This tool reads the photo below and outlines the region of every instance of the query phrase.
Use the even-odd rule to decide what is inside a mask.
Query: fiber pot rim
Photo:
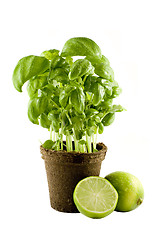
[[[67,152],[66,150],[62,150],[58,151],[57,150],[45,149],[41,144],[40,149],[42,155],[42,159],[43,159],[46,161],[52,161],[56,163],[64,163],[69,164],[67,163],[76,164],[81,164],[90,163],[101,162],[104,160],[106,152],[107,152],[107,147],[104,143],[100,142],[101,143],[97,143],[96,149],[97,147],[98,152],[88,153],[77,152],[75,151]]]

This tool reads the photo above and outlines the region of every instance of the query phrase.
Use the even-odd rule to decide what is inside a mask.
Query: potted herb
[[[101,163],[105,156],[107,148],[103,143],[97,143],[97,134],[102,134],[104,130],[104,126],[108,126],[114,121],[115,113],[123,111],[122,106],[113,104],[113,100],[122,92],[114,78],[114,73],[107,58],[102,54],[98,45],[90,39],[82,37],[70,38],[65,44],[61,52],[55,49],[42,52],[41,56],[37,56],[31,55],[20,59],[13,72],[13,84],[17,91],[22,92],[22,86],[28,81],[27,90],[30,98],[28,106],[28,118],[34,124],[38,124],[50,131],[50,138],[43,143],[40,148],[45,164],[49,188],[51,205],[56,210],[67,212],[77,212],[72,196],[75,187],[78,182],[85,177],[90,176],[99,175],[100,171]]]

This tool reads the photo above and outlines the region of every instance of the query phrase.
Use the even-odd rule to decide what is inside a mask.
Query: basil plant
[[[121,105],[114,105],[113,100],[122,92],[114,77],[114,73],[107,58],[101,52],[101,50],[97,44],[89,38],[81,37],[76,37],[68,40],[61,51],[54,49],[42,52],[40,56],[31,55],[20,59],[13,72],[13,83],[16,90],[22,93],[22,86],[28,81],[27,89],[30,100],[28,106],[28,119],[34,124],[40,125],[50,131],[50,139],[46,141],[43,145],[46,149],[61,150],[65,149],[68,151],[75,151],[92,153],[96,151],[97,134],[102,134],[105,126],[109,126],[114,121],[116,112],[120,112],[124,110]],[[72,57],[77,56],[76,59]]]

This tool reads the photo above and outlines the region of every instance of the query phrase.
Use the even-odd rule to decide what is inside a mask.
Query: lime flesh
[[[118,211],[125,212],[130,211],[135,209],[140,205],[142,204],[144,197],[144,190],[142,184],[137,177],[129,173],[118,171],[110,174],[105,177],[114,187],[117,190],[118,194],[118,202],[115,210]]]
[[[108,215],[113,212],[116,206],[118,198],[118,196],[117,192],[111,184],[105,179],[100,177],[92,176],[84,179],[79,182],[76,187],[73,194],[73,199],[76,206],[79,211],[80,212],[86,216],[92,218],[102,218]]]

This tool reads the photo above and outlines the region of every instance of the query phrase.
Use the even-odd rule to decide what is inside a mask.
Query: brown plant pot
[[[57,151],[45,149],[41,144],[40,149],[42,155],[42,159],[44,159],[47,176],[49,191],[51,207],[58,211],[65,212],[78,212],[78,211],[73,201],[73,192],[78,182],[84,178],[90,176],[99,176],[101,167],[101,164],[105,157],[107,151],[107,147],[102,143],[98,143],[96,149],[97,147],[98,152],[90,153],[70,152],[64,151],[66,150]]]

